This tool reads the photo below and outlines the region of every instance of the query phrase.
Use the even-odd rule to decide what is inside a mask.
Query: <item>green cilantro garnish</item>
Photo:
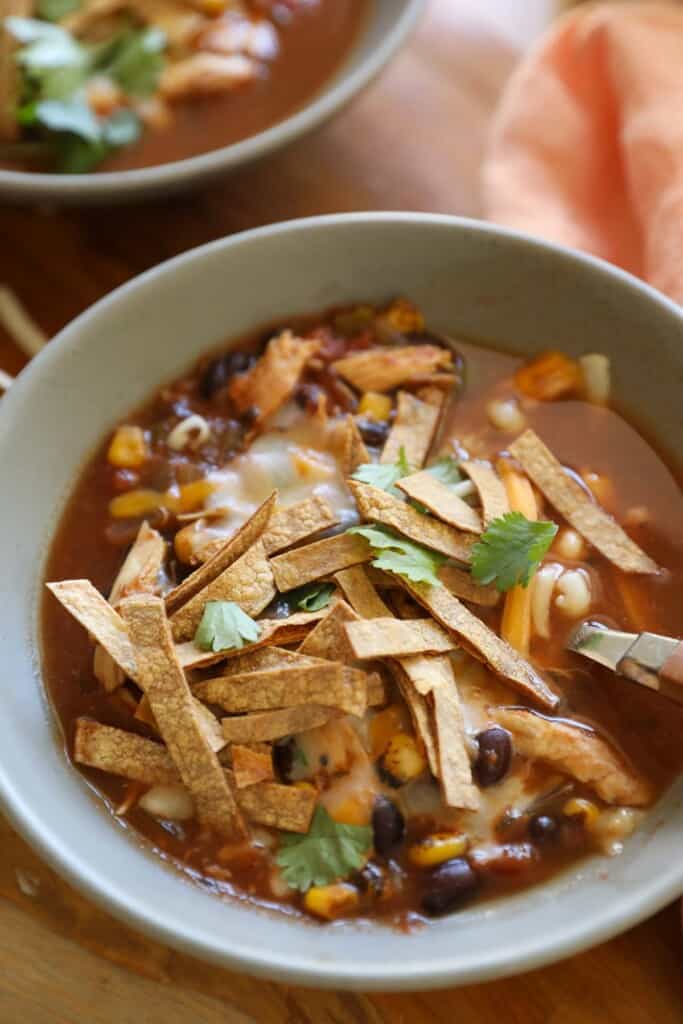
[[[320,610],[328,605],[335,588],[333,584],[327,583],[311,583],[295,589],[287,595],[298,608],[311,612]]]
[[[322,805],[318,804],[308,834],[284,833],[276,860],[288,885],[305,892],[312,886],[326,885],[339,879],[347,877],[353,871],[362,867],[372,846],[372,827],[337,824]]]
[[[215,652],[243,647],[246,642],[255,642],[260,636],[260,626],[235,603],[228,601],[208,601],[204,607],[203,615],[194,637],[194,645],[202,650]]]
[[[492,522],[472,549],[471,574],[477,582],[485,585],[494,582],[499,591],[504,592],[519,584],[526,587],[540,564],[558,530],[557,524],[547,521],[531,521],[518,512],[510,512]]]
[[[37,13],[40,18],[50,21],[58,21],[81,7],[82,0],[40,0],[37,9]]]
[[[352,475],[352,479],[377,487],[399,497],[404,497],[394,486],[397,480],[411,473],[411,468],[406,457],[405,448],[401,446],[398,459],[394,464],[369,463],[360,465]]]
[[[82,43],[61,25],[38,19],[10,17],[5,20],[5,27],[20,45],[15,58],[22,71],[22,100],[16,114],[17,122],[30,133],[30,138],[50,144],[58,170],[67,173],[80,173],[90,170],[110,153],[137,140],[141,131],[140,119],[130,108],[121,109],[106,117],[96,116],[87,101],[87,88],[91,78],[100,77],[109,79],[130,96],[146,96],[154,91],[164,65],[165,35],[155,28],[128,28],[110,40],[95,44]],[[43,0],[48,6],[46,17],[57,17],[68,0]]]
[[[308,760],[304,751],[301,747],[295,744],[292,750],[292,759],[294,764],[297,764],[305,768],[308,767]]]
[[[378,555],[372,562],[373,567],[396,574],[415,582],[424,582],[436,586],[442,586],[436,572],[446,560],[445,556],[400,536],[384,526],[356,526],[347,531],[364,537]]]
[[[427,471],[442,483],[447,486],[451,486],[461,482],[463,477],[458,467],[458,462],[451,456],[447,455],[438,459],[430,466],[426,467]]]

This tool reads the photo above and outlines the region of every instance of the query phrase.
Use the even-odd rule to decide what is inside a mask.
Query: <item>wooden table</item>
[[[414,39],[377,84],[335,122],[280,154],[194,195],[137,207],[63,212],[0,208],[0,281],[9,284],[49,335],[120,283],[164,259],[226,233],[277,220],[325,212],[382,209],[422,210],[477,215],[479,207],[477,181],[489,116],[517,55],[517,49],[538,27],[551,4],[545,0],[526,0],[519,5],[501,0],[435,0]],[[90,905],[43,864],[0,818],[0,1024],[209,1024],[219,1022],[374,1024],[460,1021],[502,1024],[680,1024],[683,1007],[680,988],[681,938],[679,911],[673,906],[620,938],[562,964],[506,981],[431,994],[367,995],[323,993],[261,982],[212,968],[141,937]],[[22,356],[0,333],[0,367],[14,373],[22,364]]]

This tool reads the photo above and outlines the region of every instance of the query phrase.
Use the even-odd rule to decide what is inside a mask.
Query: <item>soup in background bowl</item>
[[[577,623],[591,617],[622,628],[679,633],[680,492],[667,450],[676,437],[680,312],[626,276],[592,261],[480,225],[434,217],[375,215],[300,222],[246,234],[181,257],[126,287],[79,320],[38,359],[4,402],[1,461],[19,489],[3,589],[3,632],[11,663],[0,769],[5,803],[20,826],[60,869],[126,919],[202,956],[278,976],[337,985],[399,987],[489,977],[559,957],[624,927],[674,895],[682,882],[671,853],[682,829],[676,794],[678,708],[568,656],[564,642]],[[44,674],[71,750],[107,804],[102,813],[52,737],[35,665],[39,604],[44,604]],[[555,478],[590,515],[597,532],[571,516],[541,471],[544,444],[558,457]],[[287,271],[265,291],[244,288],[275,255]],[[40,595],[46,575],[60,599],[82,623]],[[643,394],[641,360],[647,360],[656,407]],[[105,648],[95,659],[83,625]],[[217,351],[224,335],[246,340]],[[658,356],[639,344],[644,329]]]

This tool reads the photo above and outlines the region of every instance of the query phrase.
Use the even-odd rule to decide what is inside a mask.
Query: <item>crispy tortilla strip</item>
[[[119,614],[102,596],[88,580],[73,580],[45,584],[66,609],[95,639],[127,676],[135,682],[139,681],[135,652],[125,623]]]
[[[317,659],[307,657],[297,652],[274,646],[263,648],[230,658],[222,670],[222,675],[235,675],[275,668],[299,666],[314,663]]]
[[[273,516],[262,538],[265,550],[268,555],[276,554],[329,528],[338,524],[338,520],[327,502],[321,496],[313,496],[278,512]]]
[[[374,707],[381,706],[389,702],[390,694],[390,687],[387,685],[378,672],[371,672],[366,675],[367,699],[367,703],[368,707]]]
[[[298,653],[316,658],[321,658],[344,663],[348,665],[354,663],[355,659],[346,634],[345,627],[347,623],[358,620],[358,616],[344,600],[340,599],[327,607],[327,613],[308,635],[298,649]]]
[[[353,494],[363,520],[382,524],[393,528],[411,540],[462,562],[469,562],[471,558],[471,550],[476,538],[469,534],[464,534],[450,526],[422,514],[401,500],[378,488],[352,480],[347,482]]]
[[[279,409],[291,396],[308,361],[319,350],[320,342],[316,340],[305,340],[294,335],[291,330],[285,330],[270,340],[264,353],[250,371],[233,377],[228,389],[230,399],[239,413],[256,410],[255,423],[260,424]]]
[[[183,605],[201,592],[249,550],[261,536],[267,527],[277,500],[277,491],[274,491],[243,526],[237,530],[214,555],[169,593],[165,597],[167,613],[171,615]]]
[[[442,368],[449,369],[452,365],[452,354],[448,351],[433,345],[417,345],[413,346],[375,348],[357,352],[334,362],[331,367],[360,392],[372,391],[381,392],[391,391],[417,376],[433,373]]]
[[[216,753],[225,747],[226,741],[223,735],[220,723],[207,707],[197,700],[193,699],[194,711],[198,725],[211,749]],[[145,693],[139,702],[135,711],[134,718],[149,726],[157,733],[159,732],[158,726],[150,705],[148,697]]]
[[[231,748],[233,773],[236,787],[240,789],[262,782],[274,780],[272,755],[270,750],[266,753],[253,750],[248,747],[235,743]]]
[[[629,537],[613,517],[587,495],[582,489],[564,470],[561,464],[533,430],[528,429],[509,446],[509,451],[517,460],[531,479],[554,507],[581,535],[618,568],[625,572],[645,574],[656,573],[659,569],[655,562]]]
[[[357,614],[366,619],[385,617],[391,615],[390,611],[380,597],[370,579],[364,566],[359,565],[342,570],[334,575],[334,579],[339,586],[349,604]]]
[[[403,585],[446,629],[454,633],[476,657],[484,661],[499,675],[508,681],[510,685],[525,697],[547,710],[554,710],[559,702],[559,698],[530,664],[443,587],[436,587],[425,584],[414,584],[403,580]]]
[[[252,617],[257,615],[269,604],[276,594],[272,571],[264,549],[263,542],[259,540],[241,557],[173,614],[170,620],[174,638],[178,642],[193,638],[201,619],[205,605],[208,601],[231,601],[237,603],[244,612]]]
[[[423,466],[428,456],[436,431],[440,417],[441,407],[421,400],[406,392],[400,392],[397,401],[397,412],[379,461],[384,464],[392,464],[397,462],[403,447],[407,461],[411,467],[419,468]]]
[[[611,804],[636,806],[647,805],[655,797],[651,787],[606,740],[590,729],[561,720],[548,718],[526,709],[510,708],[496,708],[492,713],[497,723],[511,732],[517,751],[526,757],[537,759],[593,788],[602,799]]]
[[[478,583],[472,578],[471,574],[455,566],[447,564],[441,567],[437,574],[445,587],[458,598],[487,607],[493,607],[497,605],[501,596],[494,583],[485,586]]]
[[[424,470],[397,481],[396,486],[411,498],[417,501],[442,521],[460,530],[477,534],[482,532],[483,526],[480,514],[428,471]]]
[[[278,591],[285,592],[353,565],[368,561],[374,556],[366,540],[358,535],[343,533],[293,550],[272,558],[270,562]]]
[[[455,645],[450,635],[431,619],[409,620],[402,620],[391,617],[347,623],[345,627],[347,637],[355,657],[361,660],[409,655],[446,652],[453,649]]]
[[[284,785],[274,782],[262,782],[249,787],[237,790],[237,797],[240,808],[252,823],[287,831],[304,833],[308,832],[318,796],[317,792],[309,787],[298,787],[294,785]]]
[[[141,525],[136,538],[125,559],[113,584],[108,601],[115,606],[119,601],[133,593],[160,593],[160,577],[166,552],[166,543],[161,535],[144,521]]]
[[[126,677],[125,673],[111,656],[103,647],[98,644],[95,648],[93,655],[93,673],[95,677],[100,683],[106,692],[112,693],[124,684]]]
[[[349,476],[361,465],[371,462],[370,456],[361,435],[357,424],[353,416],[349,414],[346,421],[341,453],[341,468],[344,475]]]
[[[242,744],[263,741],[271,741],[324,725],[339,714],[338,709],[317,705],[309,704],[269,711],[223,718],[221,722],[225,741]]]
[[[447,657],[421,659],[427,663],[423,668],[434,674],[430,691],[432,703],[439,763],[439,777],[444,799],[449,806],[473,810],[479,809],[480,801],[479,791],[472,781],[471,765],[466,745],[466,735],[462,705],[451,663]]]
[[[313,664],[288,668],[271,669],[227,677],[216,677],[200,683],[194,692],[204,700],[221,706],[229,712],[238,713],[292,707],[303,704],[321,704],[331,707],[336,707],[358,716],[364,713],[367,702],[366,674],[358,671],[349,679],[340,663],[319,661]]]
[[[79,718],[76,723],[74,743],[74,760],[78,763],[149,785],[163,785],[176,783],[179,778],[178,772],[166,748],[160,744],[146,738],[84,718]]]
[[[209,667],[223,661],[247,655],[272,645],[293,643],[304,639],[314,624],[322,619],[326,613],[326,608],[315,612],[301,612],[282,619],[262,619],[258,622],[261,632],[258,640],[242,648],[213,652],[202,651],[191,642],[176,645],[176,653],[180,663],[185,670]]]
[[[415,689],[410,680],[397,668],[396,678],[402,695],[409,710],[415,732],[424,747],[430,771],[434,776],[438,777],[439,767],[437,747],[433,730],[430,709],[426,698]]]
[[[476,488],[481,502],[483,523],[484,528],[488,527],[492,521],[508,513],[510,509],[505,488],[500,478],[490,464],[481,460],[471,459],[460,462],[460,468],[468,476]]]
[[[121,603],[121,612],[134,647],[141,687],[149,698],[150,707],[169,752],[194,800],[200,823],[227,837],[244,838],[246,831],[234,797],[215,754],[208,744],[195,712],[195,704],[182,668],[177,659],[162,599],[148,595],[129,597]]]

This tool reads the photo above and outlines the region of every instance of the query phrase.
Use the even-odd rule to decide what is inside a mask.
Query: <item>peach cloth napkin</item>
[[[683,304],[683,7],[672,4],[631,4],[602,4],[577,10],[560,19],[513,73],[495,119],[490,146],[484,165],[484,201],[488,218],[598,255],[641,277]]]

